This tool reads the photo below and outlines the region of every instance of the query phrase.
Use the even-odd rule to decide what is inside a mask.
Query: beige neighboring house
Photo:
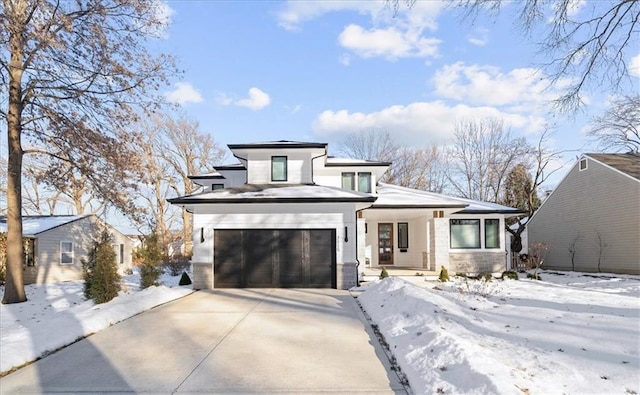
[[[584,154],[532,217],[528,224],[529,253],[532,253],[532,246],[536,243],[547,243],[550,247],[545,258],[544,265],[547,269],[572,270],[572,249],[573,253],[573,269],[577,271],[640,274],[640,154]]]
[[[111,235],[120,275],[132,267],[132,241],[126,236],[113,227],[103,222],[94,215],[55,215],[53,216],[23,216],[23,234],[26,241],[25,246],[26,262],[24,276],[25,284],[42,283],[50,283],[82,279],[82,259],[86,260],[93,242],[99,235],[102,228],[106,226]],[[7,228],[6,217],[0,217],[0,232],[6,232]]]

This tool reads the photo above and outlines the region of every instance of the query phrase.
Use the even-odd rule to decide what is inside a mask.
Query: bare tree
[[[399,149],[388,172],[385,177],[385,181],[397,185],[438,193],[442,193],[447,185],[446,166],[446,161],[444,155],[444,150],[436,145],[423,148],[404,147]]]
[[[338,148],[338,154],[351,158],[376,161],[391,162],[397,157],[401,146],[395,142],[388,131],[375,129],[371,129],[366,131],[349,133]]]
[[[164,247],[170,242],[169,234],[171,230],[175,207],[167,204],[166,199],[171,193],[175,196],[190,194],[196,191],[197,186],[188,177],[192,175],[209,172],[225,158],[225,151],[218,144],[211,135],[201,131],[198,122],[187,118],[183,115],[155,114],[143,128],[148,143],[143,145],[145,152],[145,167],[149,169],[146,176],[153,178],[147,181],[152,184],[154,189],[152,209],[156,225],[161,234]],[[192,215],[183,208],[181,214],[184,241],[186,253],[190,255],[192,239]]]
[[[25,158],[24,164],[22,189],[23,195],[22,209],[24,213],[35,215],[50,215],[55,213],[57,207],[60,202],[60,192],[54,190],[50,187],[42,185],[40,177],[46,170],[46,166],[43,166],[43,160],[46,164],[46,158],[41,158],[40,155],[33,155],[30,157]]]
[[[602,149],[629,152],[640,153],[640,93],[632,96],[625,96],[613,101],[611,107],[601,116],[595,118],[592,123],[592,127],[587,134],[598,141]]]
[[[466,198],[484,201],[499,202],[502,198],[504,181],[511,168],[529,152],[530,148],[525,139],[512,137],[509,130],[505,129],[503,121],[498,119],[485,119],[467,120],[461,121],[456,125],[453,144],[448,153],[450,163],[449,168],[450,172],[449,181],[456,194]]]
[[[159,8],[161,3],[153,0],[113,0],[95,1],[23,0],[19,1],[3,0],[0,4],[0,101],[9,105],[0,109],[0,118],[6,122],[8,142],[7,217],[8,226],[7,275],[3,304],[26,301],[22,272],[24,257],[22,239],[22,166],[24,154],[37,153],[49,156],[53,161],[48,174],[53,177],[61,176],[69,166],[84,176],[99,196],[124,212],[134,210],[130,197],[135,184],[130,182],[132,174],[140,168],[128,152],[137,138],[128,128],[139,111],[153,110],[153,104],[162,102],[161,98],[153,93],[175,69],[171,57],[152,54],[145,46],[148,40],[158,36],[166,23]]]

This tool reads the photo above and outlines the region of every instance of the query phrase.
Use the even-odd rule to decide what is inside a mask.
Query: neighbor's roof
[[[44,232],[79,220],[91,216],[89,215],[54,215],[50,216],[22,216],[23,236],[34,236]],[[0,217],[0,232],[7,232],[7,221],[6,217]]]
[[[236,187],[232,187],[169,199],[170,203],[176,204],[227,203],[293,203],[338,202],[373,202],[376,198],[369,194],[332,187],[310,184],[246,184]]]
[[[456,212],[459,213],[477,214],[485,213],[518,214],[525,212],[521,210],[493,203],[455,197],[409,188],[384,183],[380,183],[377,189],[378,195],[378,199],[372,206],[372,208],[458,208],[463,210]]]
[[[623,154],[599,154],[589,153],[585,155],[594,159],[597,161],[609,166],[636,179],[640,180],[640,154],[627,153]]]
[[[303,142],[281,140],[279,141],[273,141],[261,142],[242,144],[229,144],[228,146],[230,150],[239,149],[243,149],[278,148],[323,148],[323,149],[327,147],[327,143]]]
[[[214,171],[214,172],[196,175],[192,175],[188,176],[188,178],[193,180],[202,179],[225,179],[225,178],[222,174],[217,171]]]

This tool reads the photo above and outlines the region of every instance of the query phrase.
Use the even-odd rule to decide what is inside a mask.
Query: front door
[[[378,265],[394,265],[393,254],[393,238],[393,223],[378,223],[378,242],[379,254]]]

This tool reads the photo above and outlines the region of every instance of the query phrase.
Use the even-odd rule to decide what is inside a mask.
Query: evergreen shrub
[[[107,231],[103,231],[98,240],[94,242],[93,246],[89,253],[88,260],[82,260],[83,270],[83,276],[85,281],[84,288],[84,296],[89,299],[93,299],[96,304],[106,303],[116,297],[120,289],[120,278],[116,258],[116,254],[112,246],[112,242],[111,237]]]
[[[192,282],[190,278],[186,272],[183,272],[181,277],[179,281],[179,286],[188,285],[192,284]]]
[[[449,281],[449,277],[448,270],[443,266],[441,266],[441,270],[439,276],[439,281],[441,282],[445,282]]]
[[[385,267],[382,268],[379,278],[381,280],[385,278],[389,277],[389,275]]]

